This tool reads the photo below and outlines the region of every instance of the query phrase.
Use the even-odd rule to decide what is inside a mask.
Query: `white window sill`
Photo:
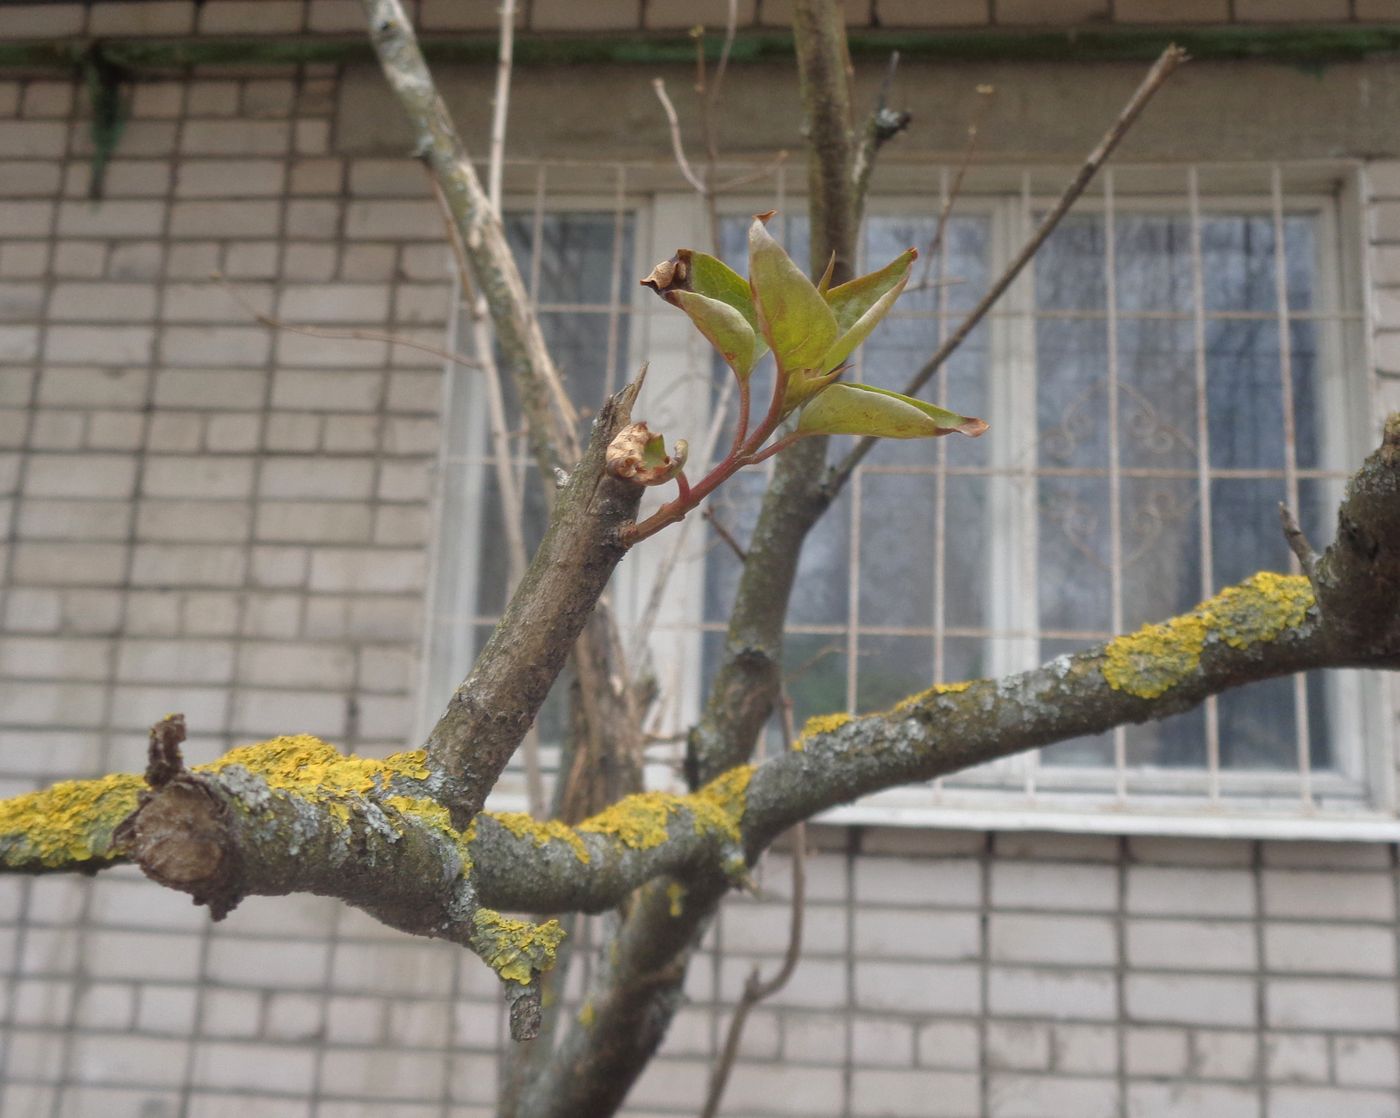
[[[1032,831],[1062,833],[1172,836],[1231,839],[1292,840],[1383,843],[1400,842],[1400,818],[1368,811],[1340,812],[1247,813],[1226,802],[1217,808],[1203,807],[1181,812],[1145,812],[1138,807],[1060,808],[1041,802],[1032,806],[972,807],[922,805],[854,804],[837,808],[818,816],[817,822],[840,825],[900,826],[983,831]]]

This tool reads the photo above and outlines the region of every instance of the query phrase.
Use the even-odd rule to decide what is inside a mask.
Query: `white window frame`
[[[1393,808],[1395,759],[1386,748],[1385,726],[1393,725],[1393,689],[1353,677],[1340,683],[1331,708],[1351,724],[1335,736],[1337,746],[1366,741],[1341,759],[1349,774],[1313,773],[1300,806],[1297,773],[1164,770],[1152,772],[1152,792],[1125,794],[1122,769],[1041,767],[1036,750],[960,777],[957,789],[941,784],[888,790],[822,816],[833,823],[1102,832],[1395,840],[1400,830]],[[691,725],[700,712],[705,533],[683,525],[627,557],[610,592],[625,635],[645,614],[657,573],[675,564],[649,643],[668,704],[652,729],[669,734]],[[642,289],[634,288],[628,298],[630,365],[651,362],[646,404],[648,421],[671,436],[701,441],[710,417],[710,353],[694,330]],[[1035,371],[1033,269],[1028,269],[1007,295],[991,325],[995,372],[989,417],[998,429],[993,464],[1034,480],[1033,460],[1015,452],[1034,443],[1035,417],[1024,401]],[[1323,304],[1338,308],[1367,308],[1362,230],[1363,178],[1354,164],[1305,168],[1303,178],[1342,184],[1333,192],[1288,193],[1287,209],[1316,208],[1320,251],[1336,256],[1319,270]],[[638,276],[682,245],[707,244],[704,207],[693,194],[661,190],[627,195],[634,222],[634,270]],[[1329,394],[1329,439],[1364,440],[1371,417],[1365,403],[1366,379],[1344,371],[1365,368],[1367,323],[1345,327],[1333,321],[1322,331],[1343,374],[1323,378]],[[1025,240],[1035,211],[1054,199],[1033,188],[1031,172],[1005,175],[1017,188],[969,194],[959,200],[958,213],[983,212],[991,218],[992,271]],[[991,578],[1000,585],[1034,586],[1034,533],[1002,528],[1002,538],[1019,539],[1019,545],[994,549]],[[1008,601],[1007,616],[988,619],[992,629],[1033,633],[1038,625],[1034,597],[992,594],[988,602]],[[1209,195],[1210,208],[1282,213],[1281,173],[1274,169],[1274,194]],[[1006,662],[992,665],[996,675],[1038,664],[1037,637],[989,642]],[[1108,174],[1108,206],[1181,213],[1182,193],[1112,195],[1113,173]],[[1034,525],[1035,486],[1022,483],[1017,499],[994,502],[999,519]],[[559,194],[547,198],[547,211],[612,210],[620,196]],[[679,746],[649,751],[649,783],[662,786],[678,782]],[[930,195],[873,197],[873,213],[930,213]],[[460,559],[470,564],[471,519],[449,514],[439,530],[455,536]],[[772,195],[724,201],[724,213],[739,216],[773,205]],[[1103,210],[1104,194],[1083,200],[1080,211]],[[452,374],[457,384],[469,384],[470,370]],[[506,796],[501,806],[518,807],[517,796]],[[448,693],[432,681],[428,695]]]

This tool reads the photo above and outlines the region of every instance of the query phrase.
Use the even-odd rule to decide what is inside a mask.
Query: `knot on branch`
[[[148,762],[145,779],[151,789],[159,789],[184,770],[184,763],[180,747],[186,738],[186,724],[183,714],[174,712],[152,726],[149,737]]]
[[[171,714],[151,728],[146,781],[150,789],[141,794],[136,809],[119,825],[114,837],[147,876],[158,883],[191,894],[195,904],[207,904],[214,920],[220,920],[241,901],[241,861],[232,829],[229,806],[213,789],[208,777],[186,770],[179,745],[185,740],[186,726],[183,714]]]
[[[881,107],[872,115],[871,126],[877,143],[883,144],[906,129],[912,121],[912,113],[905,110],[897,110]]]
[[[511,1038],[517,1041],[534,1039],[539,1033],[542,1019],[540,976],[554,967],[565,933],[558,921],[552,919],[540,924],[509,918],[490,908],[478,907],[472,917],[468,943],[472,950],[497,973],[503,984],[509,1009]]]
[[[1392,657],[1400,650],[1400,413],[1392,413],[1385,422],[1382,444],[1351,478],[1339,510],[1337,535],[1310,572],[1315,584],[1323,623],[1347,648]]]

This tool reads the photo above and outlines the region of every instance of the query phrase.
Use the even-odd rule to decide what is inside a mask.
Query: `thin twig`
[[[732,534],[719,519],[712,506],[706,506],[702,515],[709,523],[722,542],[726,544],[742,564],[747,561],[747,553]]]
[[[1278,506],[1281,526],[1285,539],[1300,565],[1302,571],[1311,583],[1315,583],[1315,573],[1318,556],[1290,508],[1281,501]]]
[[[948,338],[902,390],[905,395],[916,394],[963,342],[1034,256],[1119,143],[1155,93],[1188,57],[1183,49],[1173,44],[1165,49],[1111,126],[1018,254],[963,322]],[[866,436],[827,475],[825,486],[828,496],[835,496],[859,463],[870,451],[877,440]]]
[[[725,34],[710,90],[710,96],[713,102],[717,104],[727,70],[729,60],[737,33],[738,11],[738,0],[728,0],[727,9]]]
[[[906,111],[890,110],[887,105],[900,60],[899,51],[893,51],[873,109],[866,123],[860,143],[855,152],[852,168],[852,180],[857,222],[859,222],[878,153],[885,143],[907,128],[913,115]]]
[[[418,350],[466,367],[481,368],[481,362],[473,358],[411,339],[395,333],[368,329],[337,329],[290,323],[280,318],[260,311],[250,303],[234,285],[220,272],[212,272],[209,279],[220,284],[248,315],[262,324],[281,331],[329,340],[353,340],[385,342]]]
[[[785,150],[781,150],[754,170],[739,174],[716,185],[714,189],[715,194],[727,192],[763,179],[775,173],[787,160],[789,153]]]
[[[633,679],[639,679],[647,670],[646,653],[648,639],[654,627],[664,600],[668,583],[684,552],[688,531],[688,523],[683,520],[671,547],[665,557],[653,583],[639,623],[636,627],[626,663],[637,665]],[[708,467],[713,464],[713,456],[727,415],[730,399],[734,391],[734,378],[729,378],[722,390],[700,451],[693,459]]]
[[[942,249],[953,208],[960,194],[963,182],[974,158],[980,133],[980,119],[995,87],[988,85],[978,85],[976,91],[981,99],[975,103],[973,115],[968,127],[968,139],[963,155],[941,207],[934,234],[925,253],[923,273],[918,283],[909,285],[906,291],[922,290],[937,285],[928,279],[934,259]]]
[[[682,174],[693,188],[704,197],[708,194],[706,185],[694,171],[686,156],[681,138],[679,118],[666,90],[664,80],[656,77],[651,84],[662,106],[668,121],[675,160]]]
[[[718,253],[720,224],[716,196],[716,181],[719,158],[719,145],[716,124],[717,110],[730,55],[737,32],[738,9],[736,0],[728,0],[725,34],[713,81],[707,83],[706,74],[703,27],[697,27],[694,32],[697,46],[697,89],[706,155],[704,180],[705,188],[701,193],[706,209],[713,251]]]
[[[518,585],[526,570],[527,554],[524,536],[524,498],[520,480],[512,468],[509,439],[495,436],[496,430],[504,431],[507,422],[503,383],[494,359],[494,338],[485,296],[478,294],[473,305],[474,342],[478,353],[488,362],[488,404],[493,430],[493,447],[508,548],[508,576],[511,589]],[[499,12],[498,59],[488,160],[488,198],[497,215],[503,217],[503,179],[508,113],[513,73],[513,49],[516,0],[502,0]],[[540,818],[546,805],[538,723],[532,724],[522,740],[521,749],[524,762],[527,808],[532,815]],[[578,422],[569,415],[572,404],[556,377],[550,377],[559,406],[570,435]],[[448,226],[456,231],[446,204],[442,206]],[[546,980],[557,984],[563,971]],[[458,258],[463,265],[466,261],[464,251]]]
[[[473,342],[484,377],[495,475],[501,503],[501,525],[506,544],[508,586],[513,589],[525,573],[528,557],[524,534],[524,500],[519,478],[511,467],[513,457],[510,439],[519,433],[509,430],[500,370],[494,357],[494,340],[485,298],[474,290],[468,259],[459,229],[437,177],[429,172],[427,177],[443,217],[458,276],[462,303],[469,307]],[[515,0],[504,0],[500,10],[500,44],[487,174],[489,201],[499,215],[501,204],[506,125],[512,69],[512,50]],[[539,817],[544,805],[543,777],[537,729],[533,725],[522,740],[521,750],[524,761],[527,805],[531,814]]]
[[[824,646],[800,665],[790,671],[785,673],[784,680],[786,684],[791,685],[799,679],[808,671],[815,667],[820,661],[828,657],[843,652],[843,646],[832,643]]]
[[[500,36],[499,40],[497,73],[490,140],[488,172],[488,196],[497,213],[501,212],[502,186],[506,130],[513,63],[513,46],[516,0],[501,0],[499,15]]]
[[[805,822],[793,826],[792,886],[789,938],[785,955],[778,971],[769,980],[762,980],[758,966],[754,967],[746,980],[743,992],[731,1018],[722,1052],[712,1072],[706,1099],[699,1118],[712,1118],[716,1115],[738,1052],[743,1030],[750,1013],[757,1004],[782,989],[790,979],[801,957],[805,903]],[[785,747],[790,750],[795,737],[791,699],[785,689],[779,697]]]

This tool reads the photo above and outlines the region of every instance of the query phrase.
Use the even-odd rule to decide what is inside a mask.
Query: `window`
[[[1343,481],[1368,445],[1358,266],[1346,249],[1357,226],[1354,176],[1346,168],[1185,167],[1115,168],[1062,224],[1026,273],[927,389],[954,408],[990,420],[985,439],[881,444],[809,540],[790,616],[786,662],[798,714],[877,710],[931,683],[1013,672],[1175,613],[1259,568],[1285,569],[1290,558],[1275,519],[1279,500],[1296,509],[1316,544],[1326,543]],[[1257,684],[1170,719],[1006,760],[921,788],[897,789],[834,815],[853,821],[1019,819],[1027,825],[1097,826],[1130,810],[1155,828],[1192,830],[1224,810],[1270,819],[1334,811],[1377,819],[1389,793],[1379,752],[1382,691],[1354,672]],[[703,444],[726,383],[688,323],[633,286],[656,259],[707,240],[701,206],[684,194],[627,195],[619,179],[612,212],[553,210],[573,203],[554,196],[511,225],[522,254],[529,245],[536,293],[585,403],[650,359],[647,417],[670,435]],[[925,254],[898,309],[858,354],[854,377],[898,389],[978,299],[1059,191],[1064,175],[984,170],[970,175],[936,254]],[[628,558],[616,594],[620,617],[633,624],[646,614],[656,571],[675,564],[651,632],[664,695],[655,727],[665,734],[689,724],[720,654],[739,561],[699,523]],[[929,246],[950,175],[909,170],[910,193],[872,200],[862,251],[873,268],[909,245]],[[473,622],[484,626],[503,602],[482,453],[448,457],[486,493],[485,529],[462,524],[463,542],[479,529],[485,535]],[[716,515],[741,537],[752,522],[765,479],[759,470],[738,477],[713,498]],[[741,268],[747,213],[773,204],[771,194],[733,208],[721,225],[721,256]],[[787,205],[777,232],[797,260],[807,253],[801,216]],[[666,780],[675,752],[657,748],[655,778]]]

